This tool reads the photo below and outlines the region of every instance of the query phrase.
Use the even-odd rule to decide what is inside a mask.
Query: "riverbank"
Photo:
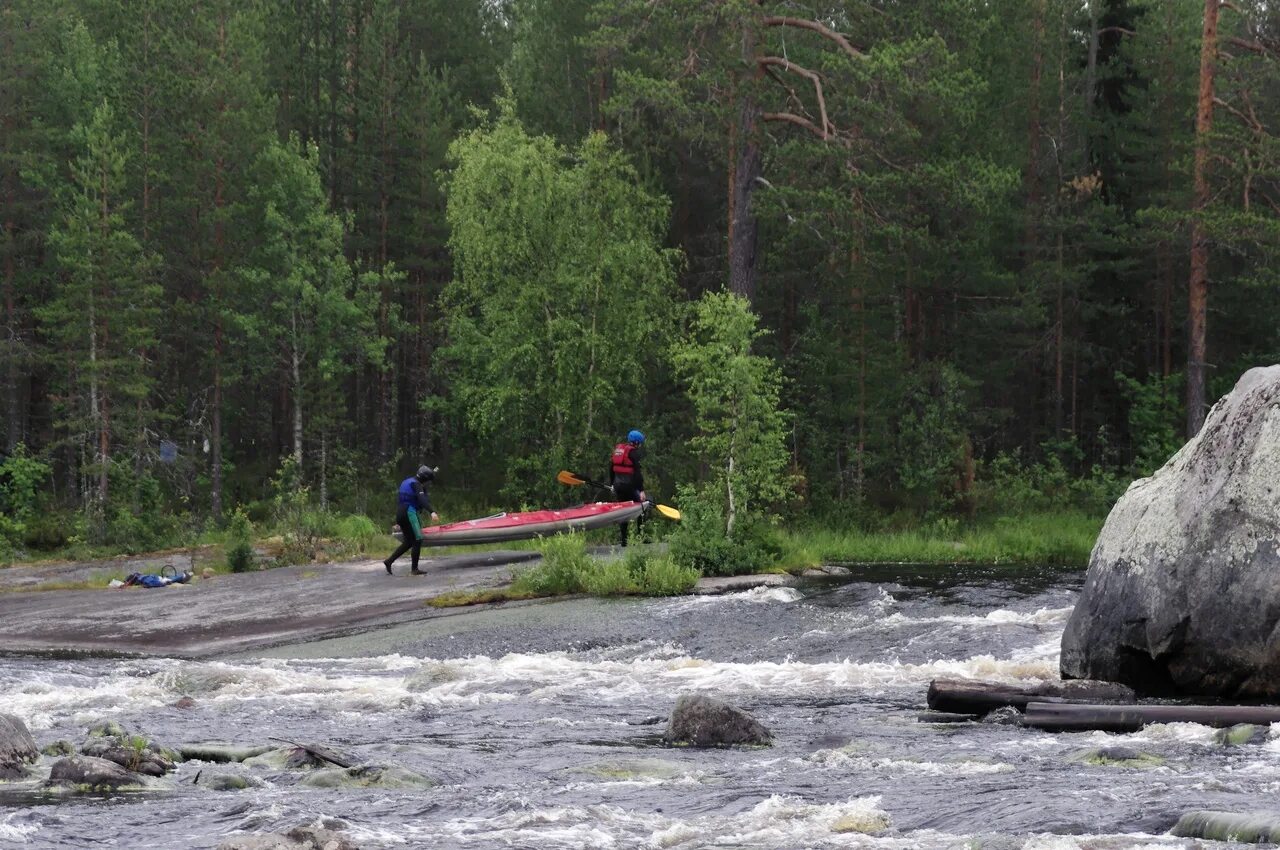
[[[823,564],[857,563],[974,564],[1048,564],[1085,568],[1105,518],[1072,511],[1067,512],[998,517],[963,523],[953,520],[945,520],[914,528],[872,531],[818,526],[785,531],[782,535],[785,549],[781,566],[791,570]]]

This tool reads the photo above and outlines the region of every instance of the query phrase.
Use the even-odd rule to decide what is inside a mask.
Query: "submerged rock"
[[[286,833],[280,834],[276,833],[235,837],[218,845],[217,850],[361,850],[358,846],[340,833],[320,827],[305,826],[295,828]]]
[[[197,775],[197,785],[215,791],[223,791],[244,790],[261,787],[263,783],[255,778],[231,774],[202,774]]]
[[[667,781],[684,778],[690,774],[690,769],[677,762],[659,759],[634,758],[604,761],[589,765],[567,769],[574,773],[583,773],[603,779],[614,781],[642,781],[646,780]]]
[[[86,734],[90,737],[108,737],[123,738],[128,734],[121,724],[114,720],[106,719],[101,719],[90,724]]]
[[[284,747],[271,749],[263,753],[246,758],[242,761],[247,766],[280,770],[301,770],[329,766],[328,762],[308,752],[305,748],[297,747]]]
[[[1170,832],[1175,836],[1229,842],[1254,843],[1271,843],[1280,842],[1280,813],[1241,814],[1215,811],[1192,811],[1184,813]]]
[[[1076,754],[1071,760],[1086,764],[1097,766],[1108,766],[1130,768],[1147,768],[1159,766],[1166,762],[1163,758],[1128,747],[1115,746],[1098,748],[1084,751]]]
[[[145,783],[141,776],[126,769],[112,760],[80,755],[59,760],[52,767],[48,784],[52,786],[57,785],[82,790],[117,790],[124,787],[141,786]]]
[[[435,781],[404,768],[392,766],[365,765],[351,768],[330,768],[313,771],[304,777],[298,784],[309,787],[328,788],[377,788],[400,789],[425,789],[437,785]]]
[[[1151,477],[1135,481],[1113,508],[1094,547],[1084,588],[1064,632],[1061,655],[1062,676],[1123,682],[1146,694],[1197,694],[1241,698],[1280,699],[1280,643],[1272,638],[1280,624],[1280,522],[1280,365],[1246,371],[1232,391],[1212,408],[1200,433]]]
[[[712,747],[744,744],[766,746],[772,743],[772,733],[748,713],[731,705],[701,694],[685,694],[678,698],[663,739],[671,744],[688,745],[698,747]]]
[[[1214,741],[1223,746],[1235,746],[1265,742],[1269,737],[1270,727],[1252,724],[1238,724],[1227,728],[1218,730],[1214,734]]]
[[[35,742],[23,721],[14,715],[0,713],[0,780],[21,778],[27,775],[26,765],[34,762],[40,757]]]
[[[276,750],[271,746],[242,746],[220,741],[211,741],[185,744],[178,746],[177,751],[184,759],[220,763],[243,762],[248,759]]]

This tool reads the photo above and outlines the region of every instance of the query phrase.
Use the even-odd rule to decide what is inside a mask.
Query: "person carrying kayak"
[[[402,542],[393,554],[383,562],[388,574],[393,575],[392,564],[407,551],[412,550],[412,562],[411,575],[425,574],[418,568],[422,543],[422,527],[420,516],[428,513],[431,520],[436,521],[439,517],[432,507],[426,485],[433,480],[436,469],[423,464],[414,476],[407,478],[401,483],[397,492],[398,506],[396,520],[402,532]]]
[[[638,430],[631,430],[627,435],[625,442],[618,443],[614,448],[611,458],[609,479],[616,501],[642,502],[647,501],[640,463],[646,454],[643,445],[645,438],[644,434]],[[625,522],[620,524],[620,546],[627,546],[629,523]],[[637,517],[637,531],[641,520]]]

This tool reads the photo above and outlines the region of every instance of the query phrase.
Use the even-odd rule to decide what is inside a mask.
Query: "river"
[[[317,820],[338,821],[361,848],[1017,848],[1048,850],[1216,846],[1163,835],[1185,809],[1262,810],[1280,790],[1280,739],[1228,749],[1214,744],[1213,729],[1189,724],[1154,726],[1135,734],[1056,734],[993,724],[936,725],[917,722],[931,678],[954,675],[1013,681],[1057,678],[1059,640],[1083,578],[1080,572],[1040,568],[860,566],[846,579],[718,596],[647,600],[574,600],[483,611],[218,661],[0,658],[0,710],[22,717],[41,746],[60,737],[79,742],[89,721],[108,716],[167,745],[215,739],[254,744],[277,738],[326,744],[359,760],[401,765],[440,783],[426,790],[295,788],[296,774],[231,765],[216,770],[253,774],[265,784],[247,791],[217,792],[190,784],[206,763],[184,762],[153,791],[62,799],[30,788],[0,786],[0,848],[211,848],[238,831],[280,831]],[[662,746],[660,732],[678,693],[705,692],[748,709],[777,735],[771,748],[700,751]],[[1092,766],[1078,760],[1089,749],[1118,744],[1156,756],[1145,769]],[[172,706],[183,695],[195,700],[188,710]]]

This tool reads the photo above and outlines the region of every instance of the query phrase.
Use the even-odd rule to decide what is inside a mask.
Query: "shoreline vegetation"
[[[770,533],[766,539],[767,559],[741,571],[730,569],[719,573],[798,573],[819,565],[868,563],[983,564],[1012,567],[1046,564],[1084,569],[1104,518],[1076,510],[961,520],[948,518],[892,530],[871,530],[813,522]],[[99,547],[73,546],[4,564],[0,569],[68,565],[92,561],[90,577],[69,579],[65,575],[19,589],[0,589],[0,593],[97,588],[126,575],[125,569],[111,570],[110,561],[171,558],[175,564],[220,574],[294,564],[315,564],[384,556],[391,539],[367,517],[355,516],[331,522],[331,535],[308,535],[272,527],[257,535],[241,526],[238,533],[248,538],[253,559],[237,571],[231,564],[237,531],[235,522],[226,531],[203,533],[188,546],[161,547],[146,553]],[[588,546],[613,544],[614,532],[610,529],[588,535],[571,535],[469,547],[444,547],[423,552],[426,556],[501,549],[540,550],[544,558],[535,566],[513,569],[513,582],[505,588],[449,592],[427,601],[437,608],[582,593],[600,596],[645,595],[675,595],[689,591],[703,572],[679,563],[663,548],[640,545],[612,556],[600,557],[589,553]]]

